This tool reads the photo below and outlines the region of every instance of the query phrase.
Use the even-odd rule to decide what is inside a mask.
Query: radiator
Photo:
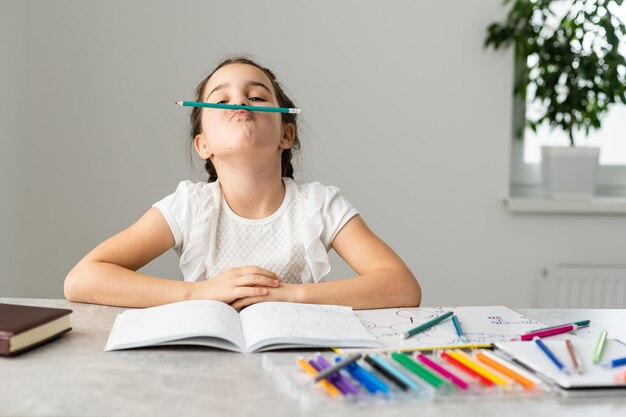
[[[541,307],[552,308],[626,308],[626,264],[567,264],[563,263],[548,267],[544,269],[540,291]]]

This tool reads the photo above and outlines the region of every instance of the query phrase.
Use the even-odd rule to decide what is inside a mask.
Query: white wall
[[[623,237],[624,216],[513,215],[501,204],[508,188],[511,127],[512,53],[487,51],[482,46],[487,24],[505,15],[500,0],[431,2],[401,1],[239,1],[235,2],[179,1],[15,1],[3,17],[19,35],[2,41],[3,55],[19,58],[1,73],[3,89],[8,77],[25,77],[20,90],[9,90],[9,97],[28,100],[23,112],[2,104],[3,201],[17,201],[23,208],[20,216],[6,204],[1,213],[6,232],[0,237],[8,265],[16,259],[14,274],[2,272],[0,294],[7,296],[62,297],[62,281],[73,264],[97,243],[132,223],[155,201],[172,192],[181,178],[203,179],[198,164],[194,172],[187,162],[185,145],[188,111],[172,105],[177,99],[192,99],[195,86],[225,54],[247,53],[274,70],[303,111],[304,139],[301,169],[295,177],[338,185],[373,229],[406,260],[424,287],[424,305],[499,304],[536,307],[536,282],[545,264],[560,261],[621,261],[626,253]],[[180,276],[175,255],[170,253],[146,268],[148,272],[173,278]],[[20,235],[24,240],[16,255],[6,250]],[[21,159],[6,157],[17,153],[17,144],[3,137],[20,137]],[[338,261],[333,276],[349,275],[348,269]],[[5,179],[15,171],[17,184]],[[26,24],[15,25],[24,11]]]
[[[20,252],[19,201],[21,196],[20,183],[20,142],[23,137],[23,126],[25,118],[23,117],[24,63],[24,52],[26,45],[24,38],[23,25],[25,17],[25,5],[19,0],[3,1],[0,16],[0,180],[0,221],[2,226],[0,236],[0,295],[23,293],[20,282],[22,278],[19,271],[17,258]]]

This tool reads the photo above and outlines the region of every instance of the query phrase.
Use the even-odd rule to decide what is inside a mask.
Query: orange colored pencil
[[[526,388],[531,389],[535,387],[534,383],[525,377],[516,372],[512,369],[506,366],[489,356],[479,351],[475,356],[480,361],[484,363],[503,374],[511,378]]]

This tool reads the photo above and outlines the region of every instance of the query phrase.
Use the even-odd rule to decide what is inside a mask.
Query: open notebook
[[[559,370],[535,343],[531,341],[502,342],[496,343],[496,347],[518,362],[550,380],[563,389],[573,391],[579,390],[610,389],[618,388],[626,389],[626,382],[624,378],[626,367],[606,368],[592,363],[592,359],[596,344],[596,340],[579,338],[571,335],[570,339],[573,343],[583,365],[583,373],[579,374],[573,371],[573,365],[564,340],[544,339],[542,340],[567,369],[568,373]],[[626,357],[626,345],[620,341],[608,339],[606,343],[602,361]]]
[[[331,305],[320,305],[279,302],[271,302],[259,303],[246,308],[239,313],[229,305],[221,302],[209,300],[194,300],[179,302],[145,309],[127,310],[117,316],[105,348],[106,351],[160,345],[173,345],[177,344],[209,346],[239,352],[249,352],[290,348],[317,347],[353,347],[372,348],[381,347],[376,338],[367,332],[350,307]]]

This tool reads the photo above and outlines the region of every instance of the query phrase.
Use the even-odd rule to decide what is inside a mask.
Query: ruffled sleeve
[[[302,230],[306,261],[311,274],[302,274],[302,283],[311,282],[320,282],[331,270],[328,254],[331,248],[332,242],[337,234],[350,219],[359,213],[340,193],[339,188],[332,186],[325,186],[317,181],[308,185],[308,196],[306,205],[305,220]]]
[[[219,186],[215,183],[194,183],[190,181],[182,181],[178,186],[175,192],[156,203],[152,206],[159,209],[165,218],[174,236],[175,244],[173,248],[180,257],[179,265],[185,281],[197,281],[205,278],[206,272],[205,261],[211,250],[215,250],[213,240],[217,219],[215,206],[220,202]]]

